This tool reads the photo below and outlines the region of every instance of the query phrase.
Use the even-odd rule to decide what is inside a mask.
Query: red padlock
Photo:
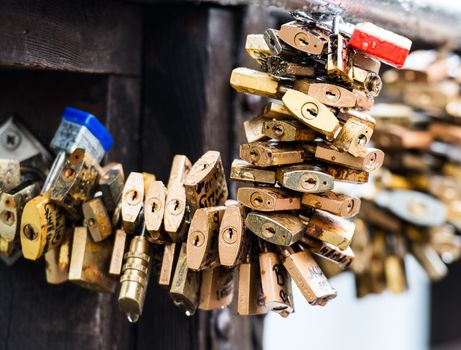
[[[369,22],[356,24],[348,45],[364,52],[370,56],[377,58],[389,64],[398,68],[402,68],[411,48],[412,41],[405,37],[379,27]]]

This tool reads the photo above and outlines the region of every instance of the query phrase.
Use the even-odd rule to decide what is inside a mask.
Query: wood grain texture
[[[114,1],[56,0],[39,1],[27,0],[6,0],[0,2],[0,65],[18,68],[64,70],[76,72],[125,74],[135,75],[140,73],[141,14],[137,6]]]

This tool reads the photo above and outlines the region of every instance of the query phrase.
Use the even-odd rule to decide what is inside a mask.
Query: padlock
[[[193,215],[196,209],[200,208],[223,205],[228,197],[228,190],[222,163],[220,153],[216,151],[208,151],[196,162],[194,164],[184,181],[184,185],[186,190],[186,197],[191,209],[191,215]]]
[[[131,172],[127,179],[124,187],[121,201],[122,201],[121,215],[123,228],[127,234],[134,234],[141,219],[140,215],[142,211],[144,199],[144,178],[142,173],[136,172]]]
[[[333,261],[320,256],[315,254],[314,252],[311,253],[314,253],[312,257],[313,257],[316,262],[319,266],[325,276],[328,280],[343,273],[344,271],[337,263]],[[336,250],[340,251],[337,247]],[[346,251],[348,250],[347,248]]]
[[[262,134],[269,138],[284,142],[291,141],[296,141],[307,142],[316,140],[317,134],[313,130],[307,127],[303,124],[297,120],[275,120],[267,121],[267,119],[262,117],[263,121],[262,128]]]
[[[299,241],[300,244],[307,249],[308,249],[313,253],[321,257],[333,262],[339,266],[343,270],[349,267],[353,262],[356,256],[350,246],[344,250],[341,250],[337,247],[333,245],[319,240],[314,238],[307,235],[303,235]]]
[[[255,143],[243,144],[240,145],[240,158],[250,163],[259,167],[266,167],[278,165],[293,164],[304,162],[303,161],[305,153],[301,146],[296,146],[284,143],[264,142],[253,142]]]
[[[421,130],[412,130],[402,126],[396,125],[386,125],[385,127],[377,129],[374,134],[373,141],[376,146],[389,150],[415,149],[420,150],[428,150],[433,140],[433,136],[429,132]]]
[[[100,167],[91,156],[91,155],[81,148],[78,148],[70,154],[59,174],[53,184],[51,191],[50,199],[65,211],[68,216],[73,219],[77,219],[81,217],[82,212],[81,207],[84,201],[91,199],[96,190],[100,175],[102,171]]]
[[[214,267],[219,265],[218,244],[219,226],[226,207],[224,206],[220,206],[216,207],[210,207],[197,209],[191,221],[187,241],[187,266],[191,269],[196,271]]]
[[[241,263],[249,247],[250,241],[250,234],[246,229],[244,221],[245,211],[244,206],[237,202],[232,202],[227,204],[221,222],[219,230],[218,243],[219,261],[222,266],[233,267]]]
[[[357,215],[360,209],[360,199],[355,197],[350,196],[329,191],[324,193],[319,194],[305,193],[302,198],[302,205],[309,206],[314,208],[323,210],[341,217],[345,217],[348,218]]]
[[[50,250],[43,255],[45,255],[46,277],[47,283],[51,284],[55,284],[55,285],[64,283],[64,282],[68,281],[68,271],[63,271],[59,265],[60,247],[55,247]]]
[[[95,242],[99,242],[105,239],[112,234],[112,230],[111,219],[101,197],[97,197],[82,204],[82,208],[84,220],[84,223],[87,227],[91,236]]]
[[[360,157],[355,157],[348,153],[339,151],[325,144],[318,144],[315,148],[315,158],[326,162],[343,166],[353,169],[369,172],[377,170],[382,166],[384,159],[384,152],[375,148],[367,148],[364,155]]]
[[[385,264],[386,250],[386,244],[385,240],[386,236],[383,231],[376,231],[372,240],[373,253],[371,258],[369,271],[372,288],[372,293],[382,293],[386,288]]]
[[[75,227],[73,236],[72,249],[72,253],[70,263],[68,280],[85,288],[100,292],[113,293],[115,289],[116,283],[114,279],[108,274],[108,271],[112,249],[112,243],[109,239],[97,243],[93,241],[86,227]]]
[[[449,224],[429,229],[429,242],[430,244],[445,263],[451,263],[458,260],[461,256],[461,237],[456,234],[456,230],[454,226]]]
[[[150,244],[143,235],[139,235],[132,238],[128,252],[124,255],[124,264],[122,270],[122,275],[120,279],[120,290],[118,300],[118,304],[120,309],[126,316],[129,322],[134,323],[138,320],[142,313],[147,288],[149,280],[149,276],[152,262]]]
[[[352,70],[352,76],[354,83],[354,87],[363,91],[364,91],[367,96],[375,97],[379,95],[382,87],[382,81],[380,77],[377,73],[371,72],[353,65]]]
[[[294,281],[309,304],[323,306],[330,300],[335,298],[337,294],[336,290],[332,288],[322,271],[309,252],[298,246],[299,251],[295,251],[290,247],[284,248],[282,252],[284,256],[284,260],[283,264]]]
[[[21,218],[20,238],[23,254],[26,259],[35,260],[39,259],[44,253],[59,245],[64,235],[65,223],[65,218],[63,213],[50,199],[50,190],[28,201],[24,207]]]
[[[258,259],[254,258],[253,254],[249,252],[246,256],[244,261],[239,266],[238,300],[237,301],[237,313],[240,315],[259,315],[266,314],[268,311],[264,303],[264,295],[261,282],[261,277],[259,263]]]
[[[401,220],[384,208],[378,206],[373,202],[369,200],[362,198],[361,201],[361,206],[359,214],[358,214],[360,218],[373,225],[379,228],[386,230],[390,232],[399,232],[403,230],[403,224]]]
[[[21,180],[20,171],[20,162],[15,159],[0,159],[0,191],[5,192],[10,190],[20,185]]]
[[[192,166],[190,160],[184,155],[174,155],[167,187],[167,193],[164,218],[164,226],[165,230],[172,240],[174,242],[179,242],[183,240],[187,233],[186,216],[187,216],[186,193],[183,183],[186,176],[189,172]]]
[[[272,120],[273,119],[281,120],[286,119],[292,119],[294,118],[290,111],[282,104],[277,103],[273,102],[270,102],[264,106],[260,116],[264,117],[264,118]]]
[[[285,246],[289,246],[298,241],[304,234],[306,227],[302,220],[291,213],[271,213],[249,212],[246,217],[245,224],[247,228],[260,238],[276,245]]]
[[[267,59],[267,58],[271,56],[271,52],[269,47],[264,39],[263,34],[249,34],[246,38],[245,49],[249,55],[251,57],[256,60],[259,64],[263,64]]]
[[[326,173],[333,177],[337,181],[353,183],[367,183],[369,178],[369,172],[335,165],[329,165],[325,167]]]
[[[280,40],[279,31],[274,29],[268,29],[264,32],[263,37],[273,56],[291,57],[297,55],[298,51],[294,49],[290,46],[286,45],[284,41]]]
[[[152,243],[159,244],[163,244],[170,241],[168,234],[167,235],[163,228],[163,222],[167,190],[162,181],[154,181],[148,189],[145,197],[144,212],[144,220],[147,232],[146,235],[147,239]]]
[[[333,139],[335,134],[339,128],[340,124],[336,116],[323,104],[316,99],[302,92],[291,89],[288,89],[282,98],[282,100],[287,108],[293,115],[297,119],[312,129],[326,136],[329,140]]]
[[[285,318],[294,312],[293,296],[292,293],[291,279],[278,254],[274,252],[269,251],[265,244],[259,255],[259,261],[261,280],[264,297],[264,304],[267,309],[276,312]]]
[[[308,218],[304,216],[300,216],[306,225],[306,233],[313,237],[336,246],[342,250],[344,250],[350,245],[355,227],[355,223],[320,210],[315,210],[313,214]]]
[[[373,134],[375,123],[375,121],[371,119],[365,114],[359,114],[356,112],[348,112],[347,120],[333,142],[334,146],[343,151],[347,152],[356,157],[360,156],[363,157],[366,152],[366,148]]]
[[[356,95],[351,91],[343,87],[334,84],[303,79],[300,79],[295,81],[293,88],[313,98],[319,102],[325,105],[338,108],[352,108],[356,106]]]
[[[231,168],[230,179],[237,181],[253,182],[274,185],[275,183],[275,171],[268,169],[262,169],[247,162],[239,159],[235,159],[232,163]]]
[[[339,33],[338,26],[338,21],[339,19],[337,15],[333,20],[333,27],[330,36],[329,34],[327,51],[328,53],[326,67],[327,73],[329,77],[338,79],[346,83],[351,83],[351,78],[350,74],[351,66],[351,61],[349,55],[348,45],[348,41]]]
[[[411,251],[413,255],[424,270],[430,279],[435,282],[440,280],[446,276],[448,272],[448,269],[432,246],[430,244],[422,242],[413,242],[410,246]]]
[[[326,50],[327,44],[327,36],[320,31],[321,30],[308,28],[303,25],[302,22],[297,21],[293,21],[288,23],[283,24],[280,29],[279,34],[280,39],[292,47],[302,52],[312,55],[321,55]]]
[[[19,238],[20,225],[20,221],[23,209],[27,201],[39,194],[39,183],[27,181],[8,191],[4,191],[0,196],[0,236],[7,241],[12,241]]]
[[[115,210],[119,201],[120,201],[125,181],[125,177],[122,164],[118,163],[110,163],[102,168],[102,173],[101,177],[99,181],[99,188],[102,193],[102,199],[106,208],[109,213],[113,213]]]
[[[201,274],[188,268],[187,255],[187,243],[185,242],[181,244],[181,248],[176,266],[174,275],[170,290],[170,295],[175,305],[181,308],[185,311],[186,315],[190,316],[194,314],[198,306],[200,282]]]
[[[273,211],[296,210],[301,208],[301,197],[297,194],[280,188],[272,187],[242,187],[238,189],[237,196],[237,200],[245,206],[251,209],[261,211]]]
[[[72,246],[74,227],[66,227],[65,234],[61,244],[58,248],[58,267],[60,271],[69,274],[70,265],[72,250]]]
[[[356,104],[355,106],[356,110],[365,111],[369,111],[373,108],[374,104],[374,97],[366,94],[365,92],[357,89],[353,89],[352,91],[356,98]]]
[[[389,64],[399,68],[403,66],[408,55],[412,43],[409,39],[379,27],[369,22],[356,24],[356,25],[349,41],[350,46],[362,51],[368,55],[368,56],[375,57]]]
[[[320,168],[309,164],[300,164],[291,166],[281,167],[276,170],[276,177],[279,184],[284,187],[298,192],[309,193],[319,193],[328,191],[333,189],[334,185],[334,178],[331,176],[322,172]]]
[[[267,141],[271,137],[269,137],[263,133],[264,123],[264,122],[268,120],[264,117],[258,116],[246,121],[243,123],[245,135],[248,143],[249,142],[262,141]]]
[[[109,274],[117,276],[121,274],[122,270],[123,260],[127,244],[127,235],[123,229],[117,229],[114,236],[114,240],[111,258],[109,268]]]
[[[204,270],[202,273],[198,308],[201,310],[214,310],[223,308],[229,306],[233,298],[233,270],[222,266],[218,266],[213,268]]]
[[[281,77],[285,78],[290,77],[308,77],[312,78],[315,77],[317,64],[313,62],[311,63],[313,64],[308,66],[289,61],[279,56],[269,56],[263,65],[263,70],[275,77]]]
[[[169,243],[164,245],[164,249],[160,271],[159,282],[158,282],[160,286],[169,287],[173,276],[175,258],[177,254],[175,253],[180,247],[179,243]]]
[[[350,247],[354,253],[355,257],[350,266],[350,269],[354,274],[359,275],[364,273],[368,271],[373,251],[371,245],[371,241],[369,229],[367,225],[364,220],[356,218],[354,222],[356,226],[353,238]]]
[[[387,289],[394,294],[398,294],[402,293],[408,289],[408,285],[406,276],[405,263],[404,259],[405,255],[405,249],[402,235],[390,234],[392,235],[386,235],[386,255],[384,263]]]
[[[280,99],[287,89],[287,86],[281,82],[276,80],[274,77],[267,73],[242,67],[233,69],[231,74],[230,81],[231,86],[238,92],[250,94],[277,99]]]
[[[106,152],[111,148],[113,141],[110,134],[94,115],[71,107],[66,107],[64,111],[60,125],[53,138],[50,144],[50,148],[57,154],[64,152],[71,155],[77,148],[81,148],[94,159],[95,163],[100,163]]]

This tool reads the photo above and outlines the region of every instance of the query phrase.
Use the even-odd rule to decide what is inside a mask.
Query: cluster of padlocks
[[[114,162],[103,167],[99,164],[112,144],[112,137],[93,115],[68,107],[50,146],[56,156],[51,165],[51,156],[25,129],[11,120],[1,128],[10,147],[1,157],[0,257],[10,264],[22,253],[26,259],[35,260],[45,257],[47,282],[57,284],[70,281],[101,292],[114,292],[120,275],[119,305],[130,321],[136,321],[141,315],[150,273],[154,271],[159,284],[169,289],[173,302],[191,316],[197,309],[210,310],[229,306],[234,296],[234,281],[238,281],[237,310],[240,315],[252,315],[275,311],[285,317],[294,311],[291,284],[292,279],[311,305],[324,305],[337,295],[321,268],[325,259],[344,269],[350,266],[355,256],[351,246],[355,225],[350,219],[359,212],[361,199],[333,192],[335,181],[366,183],[370,173],[383,165],[383,151],[368,146],[376,123],[368,113],[381,89],[380,60],[401,68],[410,49],[409,40],[368,23],[353,25],[345,23],[338,17],[312,17],[296,11],[293,21],[274,29],[247,37],[246,50],[261,66],[262,72],[239,67],[231,73],[231,85],[238,91],[270,98],[260,115],[244,124],[248,143],[240,146],[240,159],[232,163],[230,179],[250,183],[238,189],[237,200],[230,200],[220,152],[209,151],[193,164],[184,154],[174,156],[167,186],[149,173],[133,172],[125,179],[122,165]]]
[[[361,263],[356,271],[358,296],[362,296],[371,293],[379,293],[386,289],[398,294],[407,289],[404,257],[408,250],[423,268],[431,280],[439,280],[445,276],[448,270],[445,264],[457,260],[461,255],[461,241],[457,233],[461,227],[460,185],[461,129],[459,125],[460,91],[459,85],[460,57],[445,51],[416,51],[409,55],[404,70],[388,70],[384,75],[387,99],[395,102],[376,105],[373,114],[378,120],[373,142],[387,153],[384,165],[375,181],[376,191],[370,191],[368,200],[362,202],[361,220],[359,224],[362,229],[355,233],[361,237],[356,243],[364,247]]]

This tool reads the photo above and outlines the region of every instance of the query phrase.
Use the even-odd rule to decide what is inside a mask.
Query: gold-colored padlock
[[[102,168],[102,175],[99,181],[99,188],[102,193],[102,199],[107,210],[110,213],[114,212],[121,197],[125,181],[125,177],[123,168],[122,164],[118,163],[110,163]]]
[[[143,208],[144,196],[144,187],[145,187],[143,174],[138,172],[131,172],[128,177],[125,184],[122,195],[122,209],[121,207],[122,224],[124,231],[129,234],[133,234],[135,233],[140,220],[140,214]]]
[[[198,303],[200,283],[200,273],[192,270],[188,268],[187,255],[187,242],[182,243],[180,252],[173,279],[170,290],[170,295],[175,305],[182,308],[188,316],[193,315],[197,309]]]
[[[347,152],[356,157],[363,157],[366,152],[366,148],[373,134],[375,122],[376,121],[369,119],[372,118],[364,114],[360,115],[357,113],[347,112],[349,113],[346,121],[337,136],[333,142],[333,145],[343,151]]]
[[[315,77],[316,69],[318,65],[313,62],[313,64],[309,66],[304,65],[289,61],[279,56],[269,56],[263,65],[263,70],[272,75],[276,77],[283,77],[285,78],[289,76],[296,77],[308,77],[312,78]]]
[[[360,199],[355,197],[350,196],[329,191],[324,193],[316,194],[309,193],[305,193],[302,198],[302,203],[303,205],[312,207],[316,209],[320,209],[339,216],[342,217],[351,217],[357,215],[360,209]]]
[[[347,50],[348,42],[342,35],[338,33],[334,33],[329,36],[328,41],[328,53],[326,66],[327,74],[332,78],[340,79],[342,81],[349,84],[352,82],[351,73],[352,66],[351,61],[349,55],[349,50]]]
[[[145,197],[144,210],[144,220],[147,233],[146,234],[147,239],[152,243],[157,244],[163,244],[170,241],[170,236],[163,230],[163,223],[167,193],[167,189],[162,181],[153,181],[149,187]]]
[[[296,210],[301,208],[301,197],[297,194],[280,188],[272,187],[242,187],[238,189],[237,196],[237,200],[245,206],[251,209],[261,211],[273,211]]]
[[[273,102],[270,102],[264,106],[262,111],[260,115],[261,116],[267,119],[275,119],[279,120],[288,119],[292,119],[294,118],[290,111],[282,104],[277,103]]]
[[[231,168],[231,172],[230,177],[232,180],[239,181],[252,182],[268,184],[275,185],[275,171],[268,169],[262,169],[247,162],[239,159],[235,159],[232,163]]]
[[[270,48],[269,48],[264,39],[263,34],[249,34],[246,38],[245,49],[249,55],[251,57],[257,61],[260,64],[264,63],[271,54]]]
[[[59,245],[63,239],[65,224],[65,218],[62,211],[50,199],[50,190],[28,201],[24,207],[21,218],[21,222],[20,237],[23,254],[26,259],[35,260],[39,259],[44,253]]]
[[[352,108],[356,106],[357,100],[357,96],[351,91],[343,87],[334,84],[315,81],[311,81],[306,79],[300,79],[295,81],[293,88],[313,98],[319,102],[325,105],[337,108]]]
[[[276,177],[279,184],[284,187],[298,192],[309,193],[319,193],[332,190],[334,186],[334,178],[330,175],[326,174],[319,168],[315,166],[307,164],[299,164],[301,165],[296,165],[278,168],[276,172]]]
[[[109,274],[117,276],[121,274],[122,270],[123,260],[127,244],[127,235],[123,229],[117,229],[115,234],[109,269]]]
[[[296,141],[307,142],[316,140],[317,134],[313,130],[307,127],[302,123],[297,120],[291,120],[287,119],[277,120],[276,119],[269,121],[265,118],[261,118],[263,119],[262,130],[262,134],[269,138],[284,142],[291,141]],[[253,141],[259,141],[260,139]]]
[[[92,238],[95,242],[99,242],[105,239],[112,234],[112,230],[111,219],[101,197],[98,197],[83,203],[82,208],[84,218],[84,222],[85,226],[87,226]]]
[[[175,257],[177,255],[176,252],[180,246],[179,244],[175,243],[169,243],[164,245],[164,250],[162,258],[162,261],[160,269],[159,284],[160,286],[169,287],[173,276]]]
[[[92,198],[99,180],[102,170],[95,160],[91,156],[87,151],[78,148],[73,152],[69,156],[59,174],[53,184],[51,190],[50,199],[65,211],[68,216],[73,219],[77,219],[81,217],[82,211],[81,207],[84,202]]]
[[[256,258],[254,260],[249,252],[244,261],[239,266],[239,280],[238,289],[237,312],[240,315],[257,315],[266,314],[268,310],[267,309],[264,302],[264,295],[261,282],[261,277],[259,263]]]
[[[327,37],[320,30],[316,29],[307,28],[297,21],[292,21],[282,25],[278,34],[279,34],[280,39],[292,47],[302,52],[312,55],[321,55],[326,50],[327,44]]]
[[[264,117],[258,116],[246,121],[243,123],[245,135],[247,140],[247,142],[264,141],[265,141],[269,140],[269,136],[266,136],[263,132],[264,126],[264,122],[268,120]]]
[[[45,255],[46,273],[46,277],[47,283],[51,284],[55,284],[55,285],[64,283],[64,282],[68,281],[68,271],[63,271],[59,265],[60,247],[56,247],[43,254]]]
[[[268,167],[278,165],[294,164],[303,162],[305,156],[305,152],[301,146],[296,146],[284,143],[266,142],[254,142],[252,143],[240,145],[240,157],[244,160],[254,165],[261,167]]]
[[[369,172],[360,170],[353,169],[345,167],[333,165],[329,165],[325,167],[326,173],[332,176],[337,181],[347,182],[352,183],[367,183],[369,178]]]
[[[302,246],[307,248],[313,253],[319,256],[335,263],[343,270],[349,267],[353,262],[356,256],[350,246],[344,250],[342,250],[337,247],[333,245],[319,240],[307,235],[304,235],[299,242]]]
[[[108,273],[112,248],[112,243],[109,239],[97,243],[93,241],[86,227],[75,227],[73,235],[72,252],[69,269],[69,273],[68,280],[85,288],[100,292],[113,293],[115,289],[116,282]]]
[[[214,267],[219,264],[218,245],[219,226],[226,207],[224,206],[217,207],[210,207],[197,209],[191,221],[187,242],[187,263],[189,268],[196,271]]]
[[[280,82],[273,78],[270,74],[256,70],[240,67],[233,70],[231,74],[230,81],[231,86],[238,92],[257,95],[276,99],[280,99],[287,88]]]
[[[191,216],[199,208],[223,205],[228,197],[228,190],[222,163],[220,153],[216,151],[208,151],[195,163],[186,177],[184,183],[186,191],[186,197],[191,209]]]
[[[222,266],[218,266],[213,268],[204,270],[202,274],[200,290],[199,303],[198,308],[202,310],[214,310],[223,308],[229,306],[233,298],[233,270]]]

